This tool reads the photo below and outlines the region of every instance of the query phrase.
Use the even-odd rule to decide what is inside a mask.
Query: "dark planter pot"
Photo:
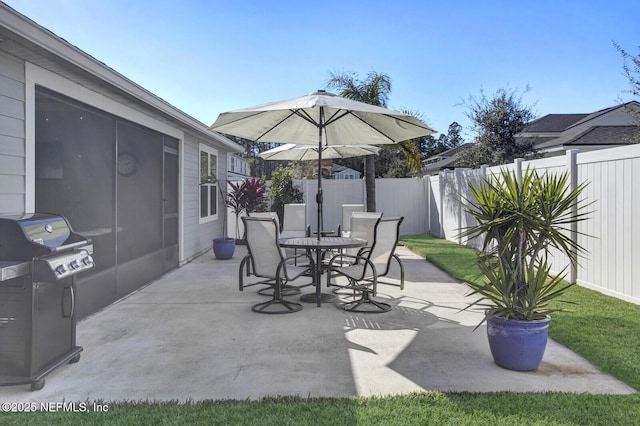
[[[229,238],[219,238],[213,240],[213,247],[214,253],[216,258],[220,260],[227,260],[232,258],[235,250],[235,239]]]
[[[495,317],[487,319],[487,332],[490,349],[496,364],[507,369],[521,371],[528,371],[537,369],[542,361],[548,338],[548,328],[551,317],[547,316],[545,320],[522,321]]]

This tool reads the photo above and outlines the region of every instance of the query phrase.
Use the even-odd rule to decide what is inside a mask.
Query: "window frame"
[[[198,195],[199,207],[198,212],[199,224],[211,222],[218,219],[219,215],[220,205],[218,197],[218,185],[220,180],[219,175],[219,154],[218,150],[200,142],[198,153]],[[215,176],[212,176],[217,180],[214,182],[205,182],[203,179],[204,174],[202,168],[202,159],[203,153],[206,153],[208,162],[207,166],[210,172],[211,168],[211,156],[215,156]],[[208,187],[206,204],[208,212],[208,214],[204,216],[202,215],[203,199],[202,200],[203,194],[202,187]],[[211,209],[211,194],[215,192],[216,200],[215,207],[216,211],[212,214]]]

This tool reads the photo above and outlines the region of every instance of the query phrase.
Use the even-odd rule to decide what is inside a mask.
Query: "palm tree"
[[[339,95],[346,98],[382,107],[387,107],[387,102],[391,89],[391,81],[389,76],[385,74],[373,72],[368,73],[364,80],[359,80],[357,74],[341,72],[343,73],[329,72],[330,78],[326,85],[327,88],[334,88],[340,91]],[[376,211],[375,188],[375,155],[365,156],[365,168],[364,172],[365,180],[365,187],[367,203],[367,211]],[[407,158],[410,169],[414,172],[419,172],[422,166],[419,149],[409,141],[405,141],[397,144],[400,149]]]

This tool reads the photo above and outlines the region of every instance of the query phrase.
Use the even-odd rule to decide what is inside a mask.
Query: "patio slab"
[[[398,248],[407,273],[405,290],[390,286],[380,286],[378,297],[392,303],[393,311],[383,314],[358,314],[345,312],[332,305],[305,304],[302,311],[287,315],[262,315],[251,312],[250,305],[266,299],[256,293],[255,287],[239,292],[237,287],[239,263],[246,250],[238,246],[232,261],[217,261],[209,252],[137,292],[78,323],[77,343],[85,348],[79,363],[61,367],[47,376],[44,389],[31,393],[28,386],[0,387],[0,402],[149,401],[254,400],[269,396],[340,397],[392,395],[418,391],[525,392],[559,391],[576,393],[613,394],[635,393],[634,389],[600,371],[584,359],[550,339],[541,368],[534,372],[516,372],[503,369],[493,363],[486,339],[486,328],[473,329],[482,318],[479,312],[459,310],[467,305],[468,288],[404,247]]]

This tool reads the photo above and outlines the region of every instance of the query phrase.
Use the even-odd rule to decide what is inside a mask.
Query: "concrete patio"
[[[406,290],[390,286],[380,286],[378,298],[389,300],[393,307],[390,313],[366,315],[347,313],[329,303],[320,308],[306,303],[302,311],[288,315],[262,315],[251,312],[250,305],[266,299],[256,293],[256,287],[238,292],[238,265],[246,250],[238,246],[234,258],[229,261],[216,261],[210,252],[137,292],[79,323],[77,343],[85,348],[79,363],[61,367],[46,377],[46,386],[39,392],[29,392],[29,386],[0,387],[0,402],[141,401],[193,401],[228,399],[253,400],[268,396],[341,397],[400,394],[418,391],[527,392],[555,391],[617,394],[634,393],[634,389],[600,372],[584,359],[554,341],[549,342],[541,368],[534,372],[515,372],[502,369],[493,363],[489,350],[484,326],[473,332],[482,315],[477,312],[459,310],[467,305],[467,287],[403,247],[398,248],[407,272]]]

